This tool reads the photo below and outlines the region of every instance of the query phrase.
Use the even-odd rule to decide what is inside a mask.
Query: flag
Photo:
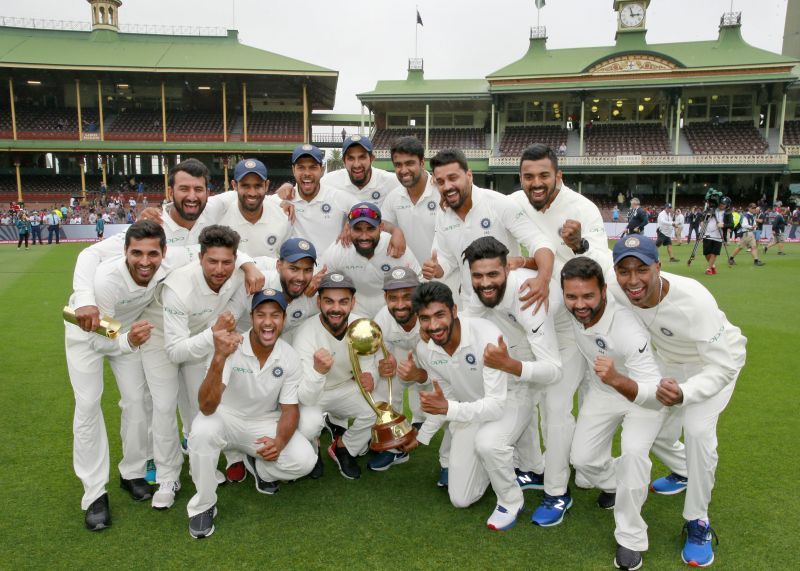
[[[538,10],[544,7],[545,5],[545,0],[535,0],[535,4]]]
[[[416,22],[419,26],[420,25],[424,26],[421,16],[418,10],[417,9],[416,16]]]

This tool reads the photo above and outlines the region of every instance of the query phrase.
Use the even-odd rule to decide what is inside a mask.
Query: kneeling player
[[[261,493],[274,494],[278,489],[278,480],[293,480],[304,476],[312,470],[316,461],[316,455],[309,441],[296,431],[300,415],[297,394],[302,369],[298,355],[288,344],[278,338],[282,330],[285,318],[286,300],[281,292],[269,289],[253,296],[251,315],[253,327],[244,337],[236,333],[222,330],[214,332],[214,355],[199,392],[200,414],[194,419],[189,440],[189,454],[193,480],[198,491],[188,504],[189,532],[193,538],[207,537],[213,533],[217,498],[215,473],[220,451],[227,448],[234,448],[247,455],[247,463],[256,480],[256,487]]]

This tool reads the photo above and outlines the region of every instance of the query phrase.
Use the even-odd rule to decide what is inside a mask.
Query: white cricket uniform
[[[321,179],[321,183],[348,194],[351,199],[350,207],[359,202],[370,202],[382,209],[382,205],[387,196],[402,187],[394,173],[372,167],[370,180],[363,188],[359,188],[352,183],[346,168],[326,173]]]
[[[595,488],[616,494],[614,514],[616,524],[615,537],[618,544],[635,551],[646,551],[648,547],[647,526],[640,512],[647,497],[651,466],[649,452],[662,425],[664,414],[660,405],[647,402],[648,387],[657,385],[661,377],[650,347],[650,337],[643,325],[629,309],[620,306],[608,295],[607,304],[599,321],[587,329],[573,318],[573,325],[579,349],[586,361],[589,372],[589,387],[579,412],[571,453],[571,462]],[[594,372],[594,360],[600,356],[611,357],[618,372],[636,382],[640,388],[633,403],[600,380]],[[620,458],[612,458],[612,441],[617,428],[622,425]]]
[[[556,443],[552,445],[546,439],[546,452],[543,457],[539,446],[538,415],[535,407],[548,387],[560,382],[562,365],[557,343],[552,312],[548,313],[543,305],[535,314],[532,309],[522,309],[518,291],[524,281],[537,276],[536,270],[518,269],[509,273],[504,296],[494,308],[484,306],[474,291],[464,314],[488,319],[498,327],[503,334],[510,356],[522,362],[522,375],[518,377],[511,376],[512,381],[509,387],[509,397],[518,399],[529,422],[527,428],[515,446],[516,466],[525,472],[532,471],[539,474],[545,471],[545,461],[556,463],[556,459],[546,460],[557,451]],[[550,304],[555,305],[559,294],[556,288],[550,288]],[[546,431],[546,438],[557,438],[557,431]]]
[[[221,450],[231,448],[256,458],[256,469],[260,477],[267,481],[294,480],[307,475],[315,466],[317,455],[309,440],[297,429],[275,461],[264,461],[255,451],[263,446],[255,442],[258,438],[276,436],[282,405],[298,405],[298,385],[303,375],[302,366],[296,352],[284,340],[278,339],[263,367],[255,355],[247,332],[241,345],[226,361],[222,374],[222,381],[225,386],[219,406],[213,414],[207,416],[201,413],[194,419],[189,440],[189,453],[192,477],[197,491],[187,505],[188,516],[192,517],[213,507],[217,501],[215,472]]]
[[[729,322],[709,291],[695,280],[661,271],[661,277],[669,282],[669,291],[655,308],[642,309],[632,306],[616,281],[608,286],[620,303],[631,308],[644,324],[651,336],[656,358],[663,376],[677,379],[683,393],[683,403],[668,408],[663,427],[653,446],[653,451],[671,471],[689,477],[683,514],[686,520],[707,519],[718,459],[716,429],[719,416],[730,400],[740,371],[745,364],[747,339],[741,334],[741,330]],[[656,387],[647,385],[649,392],[641,397],[652,403],[655,399]],[[678,441],[682,429],[684,435],[685,447]]]
[[[582,255],[595,260],[606,273],[613,268],[612,257],[602,216],[597,206],[585,197],[562,184],[560,190],[548,208],[542,212],[533,208],[524,192],[520,190],[511,195],[512,200],[522,209],[545,237],[556,244],[553,274],[551,289],[559,292],[554,302],[551,296],[550,310],[554,317],[562,367],[562,380],[546,389],[540,406],[546,429],[547,466],[544,477],[544,491],[550,495],[558,496],[566,493],[570,475],[569,462],[570,451],[576,418],[572,415],[574,394],[584,378],[585,363],[577,348],[571,323],[573,319],[564,307],[559,278],[561,270],[568,261],[579,256],[561,240],[561,229],[566,220],[577,220],[581,225],[581,237],[587,240],[590,248]],[[537,430],[533,425],[523,438],[534,439],[533,447],[538,447]]]
[[[390,268],[398,266],[409,268],[421,278],[421,268],[413,254],[408,250],[399,258],[392,258],[387,252],[388,246],[392,236],[385,232],[381,232],[379,241],[371,258],[367,258],[358,253],[354,246],[345,247],[338,243],[333,244],[318,257],[318,266],[327,266],[328,271],[337,270],[344,272],[352,279],[356,288],[356,304],[354,311],[358,314],[373,318],[385,304],[383,287],[384,275]]]
[[[65,322],[65,345],[68,370],[75,398],[73,456],[74,468],[84,487],[84,493],[81,504],[83,510],[105,493],[109,477],[109,446],[101,404],[103,389],[103,357],[108,356],[120,393],[121,431],[123,458],[119,465],[120,474],[124,479],[142,478],[145,474],[145,465],[148,458],[148,429],[145,381],[140,351],[129,344],[127,338],[131,325],[139,319],[145,307],[153,297],[157,284],[165,275],[165,270],[160,267],[146,287],[134,283],[124,258],[107,261],[97,267],[92,295],[102,316],[115,317],[122,325],[121,332],[115,340],[81,330],[78,326]],[[73,293],[68,305],[74,309],[82,306]]]
[[[472,291],[468,264],[462,262],[462,253],[474,240],[486,236],[493,236],[508,248],[510,256],[521,256],[520,244],[524,245],[531,256],[542,246],[554,251],[550,242],[530,221],[523,211],[510,198],[495,191],[473,186],[471,192],[472,206],[463,221],[451,208],[437,210],[435,234],[432,249],[437,251],[438,261],[444,272],[443,280],[453,272],[460,274],[461,298],[467,304]]]
[[[245,219],[239,208],[238,193],[234,192],[227,192],[220,195],[220,199],[227,204],[227,208],[219,220],[219,224],[230,227],[238,233],[240,237],[239,249],[252,257],[262,256],[277,257],[282,243],[291,236],[291,225],[288,218],[281,208],[280,203],[270,197],[265,197],[262,206],[262,215],[256,223],[252,223]]]
[[[433,177],[427,173],[427,183],[416,204],[412,201],[406,188],[402,186],[387,197],[381,208],[383,220],[390,222],[400,228],[404,234],[407,245],[419,262],[423,262],[430,258],[436,226],[436,219],[440,197],[438,189],[434,182]]]
[[[407,360],[409,352],[414,352],[420,340],[418,320],[410,331],[406,331],[395,319],[385,305],[374,318],[375,323],[380,327],[387,350],[392,354],[398,363]],[[391,404],[395,410],[402,412],[403,408],[403,389],[408,387],[408,400],[414,422],[420,422],[424,420],[425,414],[419,407],[419,390],[430,390],[430,383],[405,382],[396,375],[392,379],[393,396]],[[386,402],[388,397],[387,382],[382,378],[376,384],[373,394],[374,398]]]
[[[312,243],[318,253],[324,252],[330,245],[335,243],[343,228],[352,205],[352,200],[350,195],[326,184],[321,183],[319,192],[311,201],[307,201],[301,197],[299,191],[294,187],[293,198],[290,202],[295,208],[295,219],[291,232],[291,236],[305,239]]]
[[[299,355],[303,366],[304,376],[299,385],[298,394],[301,405],[318,408],[322,411],[344,419],[353,418],[353,424],[343,433],[342,442],[352,456],[357,456],[366,451],[371,437],[371,429],[377,418],[375,413],[361,394],[356,384],[350,362],[346,337],[337,340],[322,324],[321,316],[306,320],[299,328],[295,337],[294,346]],[[332,355],[333,365],[326,375],[320,374],[314,368],[314,353],[321,348],[327,349]],[[374,355],[359,358],[362,371],[371,373],[376,382],[379,378],[377,364],[382,355],[380,351]],[[351,323],[360,317],[351,314],[347,323]]]
[[[480,499],[490,483],[497,497],[497,503],[515,514],[523,505],[523,494],[516,482],[513,461],[513,446],[529,422],[523,407],[517,398],[507,398],[507,387],[516,382],[507,373],[483,366],[483,351],[488,343],[496,343],[501,331],[490,321],[478,318],[462,317],[460,321],[461,339],[452,356],[430,340],[427,344],[420,343],[417,353],[421,366],[428,371],[429,377],[438,381],[448,401],[447,415],[429,415],[418,434],[418,442],[428,445],[432,437],[445,421],[449,421],[451,437],[448,493],[454,507],[467,507]]]
[[[672,215],[665,210],[662,210],[657,217],[657,228],[660,233],[669,238],[674,238],[675,234],[674,219]]]

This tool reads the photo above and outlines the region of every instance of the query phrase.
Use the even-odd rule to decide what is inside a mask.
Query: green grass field
[[[490,533],[483,524],[495,505],[491,490],[472,508],[457,510],[450,505],[446,492],[434,486],[439,471],[435,446],[414,452],[410,462],[381,474],[369,473],[362,458],[363,477],[354,482],[344,480],[327,457],[323,479],[285,484],[277,496],[264,496],[254,491],[253,482],[220,488],[216,534],[203,542],[189,538],[185,506],[194,489],[184,464],[182,487],[174,508],[164,513],[151,509],[149,503],[136,504],[118,487],[115,463],[120,459],[118,392],[109,370],[103,405],[111,443],[112,473],[109,489],[114,526],[98,534],[85,531],[79,502],[83,489],[73,472],[71,458],[73,397],[66,371],[60,310],[69,296],[75,258],[84,245],[64,244],[21,251],[10,245],[0,245],[0,340],[4,357],[0,386],[2,446],[2,504],[9,508],[0,522],[1,568],[233,568],[263,566],[275,569],[369,568],[428,569],[613,569],[613,514],[595,507],[596,492],[573,488],[574,505],[562,526],[542,530],[527,523],[541,492],[526,491],[526,509],[516,528],[506,533]],[[783,258],[770,251],[764,268],[754,268],[744,252],[733,270],[721,265],[718,276],[704,276],[702,258],[687,269],[688,247],[676,248],[681,264],[668,264],[666,270],[695,277],[708,286],[731,321],[741,327],[748,340],[748,359],[732,401],[720,420],[717,483],[710,511],[712,524],[720,536],[715,569],[800,569],[798,543],[800,504],[795,481],[798,465],[798,372],[789,355],[797,348],[800,245],[789,245]],[[684,567],[680,560],[683,497],[651,496],[643,509],[650,533],[650,549],[645,555],[645,569],[676,569]],[[655,462],[654,476],[662,474],[662,467]]]

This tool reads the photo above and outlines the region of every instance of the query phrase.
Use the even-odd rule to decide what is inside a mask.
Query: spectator
[[[55,236],[56,245],[60,243],[60,228],[61,218],[58,214],[59,211],[54,209],[44,218],[48,226],[48,245],[52,244],[53,238]]]
[[[30,228],[28,218],[24,211],[22,211],[17,215],[16,226],[17,230],[19,239],[18,244],[18,249],[19,251],[24,240],[26,250],[30,249],[29,248],[28,241]]]
[[[135,209],[137,204],[137,200],[132,197],[131,197],[128,202],[131,209]]]
[[[105,219],[106,214],[105,213],[101,216],[96,218],[95,224],[95,228],[97,236],[97,241],[101,241],[104,235]]]
[[[94,210],[95,209],[91,209],[89,213],[88,219],[88,223],[92,225],[96,223],[98,217],[97,216]]]
[[[38,238],[39,244],[42,245],[41,228],[42,222],[42,218],[41,214],[37,211],[33,211],[29,217],[30,233],[32,241],[32,245],[36,245],[37,238]]]
[[[567,151],[567,147],[566,143],[562,142],[559,147],[558,150],[558,154],[561,156],[566,156]]]
[[[797,205],[791,214],[790,219],[791,228],[787,239],[794,240],[796,237],[796,233],[798,225],[800,225],[800,205]]]
[[[112,219],[110,215],[106,210],[102,214],[101,219],[103,220],[104,224],[110,224],[112,223]]]
[[[616,223],[619,221],[620,211],[617,205],[615,205],[612,210],[612,222]]]
[[[764,252],[766,254],[769,248],[777,244],[778,248],[778,255],[782,256],[785,255],[784,249],[785,233],[786,221],[782,207],[775,207],[775,216],[772,223],[772,238],[768,245],[765,245]],[[785,212],[788,216],[788,207]]]
[[[145,189],[145,185],[143,181],[139,181],[138,185],[137,186],[137,192],[139,200],[141,201]]]
[[[757,243],[760,242],[762,236],[764,223],[768,221],[768,214],[765,208],[759,206],[756,216],[756,228],[754,233],[755,237]]]
[[[126,223],[129,224],[133,224],[136,220],[135,213],[134,215],[134,210],[131,208],[127,213],[126,219]]]
[[[101,183],[100,187],[101,199],[101,205],[105,206],[107,203],[107,195],[108,189],[106,184],[105,183]]]
[[[682,243],[682,234],[685,218],[681,210],[676,208],[674,221],[675,227],[675,245],[679,247]]]
[[[60,210],[61,215],[60,217],[62,220],[68,217],[69,213],[69,210],[66,205],[62,204],[59,210]]]

